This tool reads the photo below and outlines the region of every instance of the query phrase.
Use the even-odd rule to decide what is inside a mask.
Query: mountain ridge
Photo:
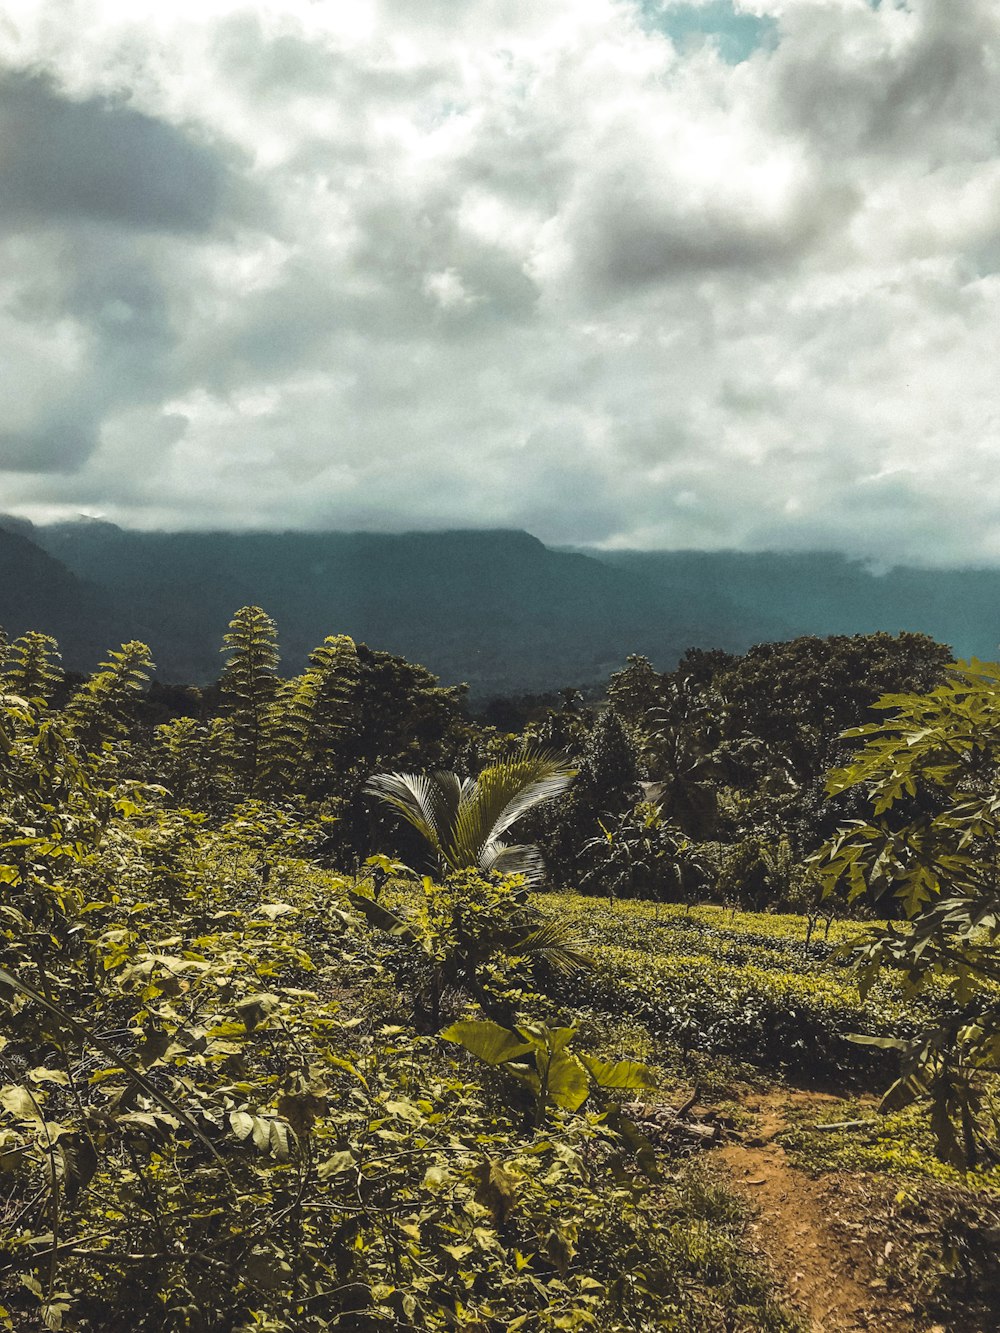
[[[1000,637],[1000,569],[924,570],[903,567],[877,574],[860,562],[832,553],[647,552],[550,547],[522,529],[472,529],[388,534],[365,532],[146,532],[95,520],[40,526],[0,518],[0,621],[11,634],[38,627],[59,637],[67,665],[85,670],[124,637],[143,637],[151,644],[161,680],[203,684],[218,677],[221,637],[235,609],[250,602],[261,605],[277,621],[286,669],[297,670],[326,634],[341,633],[423,663],[448,683],[467,681],[475,698],[599,684],[632,653],[645,654],[662,670],[671,668],[689,646],[743,652],[754,643],[814,634],[920,631],[951,644],[960,655],[991,656]]]

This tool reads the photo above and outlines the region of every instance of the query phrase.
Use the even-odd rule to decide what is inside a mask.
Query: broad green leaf
[[[351,1150],[340,1150],[319,1164],[317,1169],[319,1177],[323,1179],[346,1172],[355,1168],[356,1164],[356,1158]]]
[[[237,1138],[242,1141],[249,1137],[253,1130],[254,1124],[254,1117],[245,1111],[237,1111],[230,1114],[230,1125]]]
[[[0,1105],[13,1116],[22,1121],[40,1120],[39,1100],[43,1094],[37,1093],[33,1096],[23,1087],[16,1085],[8,1085],[0,1089]]]
[[[522,1039],[515,1033],[490,1020],[477,1021],[467,1020],[456,1022],[440,1033],[442,1039],[458,1044],[486,1063],[493,1066],[515,1059],[532,1051],[533,1043]]]
[[[627,1060],[608,1062],[580,1052],[579,1057],[597,1084],[603,1088],[614,1089],[652,1089],[656,1087],[656,1081],[648,1066],[639,1062]]]
[[[548,1064],[547,1092],[549,1100],[561,1108],[572,1111],[577,1111],[589,1095],[590,1083],[586,1070],[576,1057],[563,1051],[559,1051],[552,1056]]]

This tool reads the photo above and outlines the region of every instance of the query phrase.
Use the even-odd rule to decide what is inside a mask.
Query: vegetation
[[[395,809],[424,837],[437,858],[439,871],[445,874],[469,869],[519,875],[527,884],[541,881],[545,869],[536,846],[503,842],[504,836],[532,809],[565,793],[574,775],[560,756],[526,748],[521,754],[484,767],[476,777],[463,779],[450,772],[438,772],[431,775],[390,773],[375,775],[365,789]]]
[[[1000,1162],[1000,1121],[993,1077],[1000,1071],[1000,858],[1000,667],[975,662],[952,670],[947,681],[925,695],[887,695],[879,705],[892,715],[851,732],[867,742],[852,764],[831,774],[828,788],[835,793],[863,784],[871,802],[871,821],[854,820],[816,856],[829,893],[846,881],[848,902],[864,898],[900,911],[906,923],[872,931],[857,948],[862,996],[868,993],[884,970],[902,974],[908,994],[918,996],[943,982],[954,1001],[944,1017],[898,1048],[903,1052],[901,1075],[884,1099],[885,1110],[902,1108],[918,1098],[930,1098],[940,1150],[946,1159],[970,1167],[982,1161]]]
[[[977,1325],[1000,1278],[984,1238],[1000,1198],[995,1126],[998,1038],[996,792],[1000,667],[947,668],[945,650],[916,636],[801,642],[737,658],[693,652],[668,676],[634,657],[597,707],[570,690],[513,734],[474,722],[459,690],[444,688],[424,669],[341,636],[326,637],[298,676],[282,677],[275,623],[257,606],[232,617],[218,686],[172,690],[154,682],[148,647],[129,641],[84,680],[62,673],[57,643],[30,631],[0,649],[0,1326],[130,1333],[318,1333],[322,1330],[797,1330],[805,1321],[749,1242],[750,1211],[711,1145],[746,1126],[746,1089],[822,1081],[846,1098],[843,1130],[801,1116],[785,1136],[792,1159],[819,1171],[846,1167],[869,1183],[890,1180],[884,1242],[911,1256],[891,1271],[915,1310]],[[923,1272],[911,1260],[922,1215],[947,1220],[948,1246],[922,1247]],[[880,1129],[870,1095],[891,1087]],[[817,794],[834,759],[826,806]]]

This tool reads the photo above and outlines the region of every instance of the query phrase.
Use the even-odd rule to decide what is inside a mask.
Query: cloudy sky
[[[549,542],[651,547],[834,548],[886,561],[1000,563],[1000,12],[996,0],[251,0],[6,0],[0,33],[0,508],[39,520],[85,513],[143,527],[407,528],[520,526]]]

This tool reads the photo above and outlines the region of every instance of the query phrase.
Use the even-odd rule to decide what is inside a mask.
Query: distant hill
[[[108,649],[129,638],[140,636],[143,631],[132,613],[97,587],[82,579],[25,535],[24,531],[0,527],[0,623],[11,639],[30,629],[40,629],[55,636],[59,640],[65,664],[72,668],[91,668],[104,656]]]
[[[669,664],[694,642],[738,650],[760,636],[756,627],[739,627],[739,609],[722,593],[692,605],[685,588],[646,581],[587,555],[551,550],[527,533],[515,531],[460,531],[395,535],[339,533],[149,533],[124,530],[103,522],[83,521],[33,529],[32,540],[79,576],[98,586],[132,620],[155,625],[151,643],[162,678],[198,682],[218,675],[220,638],[235,608],[258,602],[277,620],[286,663],[294,669],[326,634],[340,632],[423,663],[450,682],[468,681],[478,697],[601,681],[634,650]],[[782,636],[786,627],[767,619],[769,637]]]
[[[667,670],[690,645],[742,651],[755,642],[817,634],[920,630],[950,644],[961,654],[994,655],[1000,635],[1000,570],[893,570],[881,576],[844,557],[822,553],[746,555],[727,552],[607,552],[553,549],[520,531],[459,531],[403,534],[307,533],[138,532],[91,520],[40,527],[0,519],[0,621],[10,633],[31,626],[57,634],[68,665],[89,669],[106,649],[131,636],[150,642],[162,680],[204,683],[218,676],[220,639],[234,610],[252,601],[277,619],[286,669],[299,669],[309,650],[329,633],[342,633],[425,664],[449,683],[467,680],[477,698],[602,682],[631,653],[642,653]]]
[[[590,555],[646,584],[666,588],[686,587],[695,601],[702,596],[726,595],[740,622],[752,621],[762,612],[795,628],[794,633],[820,635],[920,631],[950,645],[958,657],[994,660],[1000,655],[1000,570],[996,568],[927,569],[898,566],[879,573],[863,562],[832,553],[646,552],[594,552]]]

